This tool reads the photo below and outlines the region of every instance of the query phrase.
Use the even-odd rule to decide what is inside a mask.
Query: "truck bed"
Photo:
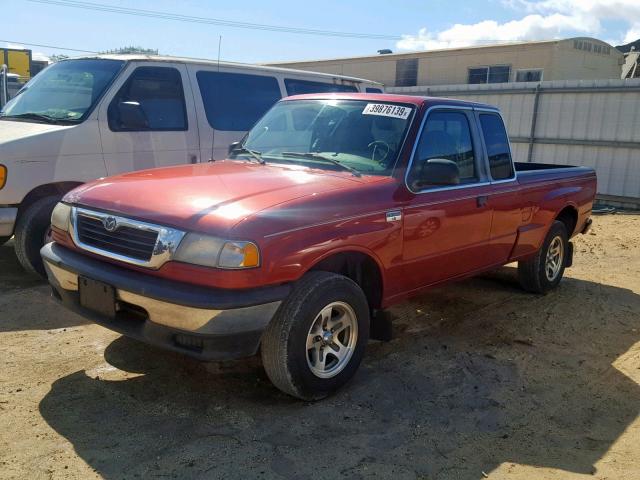
[[[526,183],[545,180],[555,179],[559,181],[576,178],[583,178],[594,177],[595,182],[595,170],[589,167],[528,162],[514,162],[515,169],[521,183]]]

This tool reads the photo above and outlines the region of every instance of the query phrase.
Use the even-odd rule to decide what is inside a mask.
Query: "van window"
[[[469,123],[466,113],[453,111],[435,111],[428,116],[417,148],[410,175],[412,179],[423,179],[423,170],[429,160],[438,159],[449,160],[457,164],[461,184],[477,181],[476,163]]]
[[[495,180],[501,180],[513,178],[514,174],[508,139],[502,119],[497,114],[480,114],[480,120],[481,126],[487,150],[491,176]]]
[[[188,125],[184,94],[180,72],[176,68],[164,67],[137,67],[113,99],[108,110],[108,121],[111,131],[187,131]],[[132,125],[123,112],[122,104],[138,105],[143,120]]]
[[[337,84],[297,79],[286,79],[284,80],[288,96],[289,95],[294,95],[316,93],[349,92],[358,92],[356,86],[352,85]]]
[[[223,131],[247,131],[257,122],[267,110],[281,98],[280,89],[276,77],[266,76],[208,71],[199,71],[196,75],[209,125],[216,130]]]
[[[382,89],[378,88],[368,87],[366,89],[366,93],[383,93]]]

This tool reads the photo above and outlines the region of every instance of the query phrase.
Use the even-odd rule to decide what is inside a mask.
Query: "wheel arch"
[[[327,271],[343,275],[349,278],[359,285],[366,297],[369,304],[370,310],[381,308],[384,288],[384,280],[383,269],[380,262],[375,255],[370,252],[356,248],[346,248],[341,250],[329,252],[317,260],[307,271]]]
[[[61,196],[73,189],[83,184],[82,182],[67,181],[65,182],[55,182],[41,185],[31,190],[23,199],[18,208],[18,219],[24,211],[37,201],[48,196]]]
[[[562,222],[566,226],[568,236],[570,239],[573,235],[577,226],[578,218],[578,210],[576,206],[572,204],[567,204],[562,208],[558,214],[553,220]]]

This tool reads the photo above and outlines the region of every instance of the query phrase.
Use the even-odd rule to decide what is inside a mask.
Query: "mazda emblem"
[[[117,221],[115,217],[109,216],[110,217],[105,217],[102,221],[104,227],[108,232],[112,232],[116,230],[117,228]]]

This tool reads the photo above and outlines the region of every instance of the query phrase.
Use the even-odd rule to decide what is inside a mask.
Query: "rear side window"
[[[183,131],[188,129],[187,116],[181,74],[177,69],[168,67],[137,67],[113,99],[108,110],[108,121],[111,131]],[[121,104],[138,105],[143,118],[134,125],[128,123],[130,119],[124,115]]]
[[[261,118],[263,114],[281,98],[280,89],[276,77],[222,72],[199,71],[196,75],[209,125],[216,130],[225,131],[248,131]]]
[[[348,92],[357,92],[357,88],[353,85],[345,85],[320,82],[306,80],[290,79],[284,79],[286,90],[288,95],[294,95],[316,93]]]
[[[491,176],[495,180],[501,180],[513,178],[514,174],[508,139],[502,119],[496,114],[483,114],[480,114],[480,122],[487,150]]]
[[[452,161],[457,165],[459,173],[460,183],[471,183],[477,180],[476,164],[469,122],[465,113],[454,111],[435,111],[428,116],[416,152],[416,156],[413,163],[411,175],[414,179],[424,177],[423,171],[427,163],[431,160],[439,159]]]

